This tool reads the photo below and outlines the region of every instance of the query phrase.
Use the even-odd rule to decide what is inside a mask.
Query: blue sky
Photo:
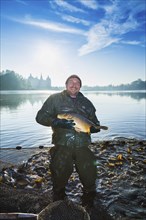
[[[34,77],[42,75],[44,79],[49,75],[52,81],[52,86],[63,86],[66,79],[70,74],[77,74],[81,77],[83,84],[92,86],[97,85],[108,85],[110,84],[117,85],[131,82],[139,78],[145,81],[145,74],[146,68],[145,64],[146,54],[145,42],[146,30],[145,28],[146,0],[0,0],[1,4],[1,70],[12,70],[20,74],[24,77],[28,77],[30,72]]]

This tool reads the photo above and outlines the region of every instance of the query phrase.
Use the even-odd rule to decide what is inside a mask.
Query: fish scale
[[[56,116],[60,119],[73,120],[75,123],[74,127],[77,132],[81,132],[90,133],[90,130],[91,126],[96,127],[94,128],[106,130],[109,128],[107,126],[97,125],[88,119],[83,116],[76,113],[62,113],[64,114],[59,114]]]

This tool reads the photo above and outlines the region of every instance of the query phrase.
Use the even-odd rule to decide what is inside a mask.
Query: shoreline
[[[97,209],[96,216],[90,220],[96,220],[99,204],[101,204],[107,217],[109,214],[115,220],[129,220],[139,219],[144,220],[146,215],[146,191],[145,193],[146,183],[145,175],[146,169],[146,140],[126,139],[122,139],[118,140],[97,142],[90,145],[90,149],[95,153],[97,160],[97,178],[96,185],[97,196],[96,205]],[[50,158],[49,150],[39,149],[39,152],[30,156],[29,154],[29,159],[24,163],[15,166],[6,166],[2,169],[1,174],[0,189],[1,187],[1,201],[0,199],[1,212],[10,212],[15,211],[38,213],[52,202],[52,189],[51,174],[49,170]],[[82,187],[76,170],[75,169],[69,180],[66,189],[67,198],[75,203],[81,205],[80,198],[82,194]],[[29,198],[29,207],[27,203]]]
[[[29,147],[17,146],[14,148],[9,147],[7,148],[1,148],[0,151],[1,152],[0,159],[0,172],[4,167],[9,166],[13,166],[20,165],[23,163],[27,162],[28,159],[35,154],[45,151],[49,151],[53,146],[51,143],[50,145],[46,146],[41,145],[37,147]],[[111,139],[99,140],[92,143],[90,144],[95,146],[99,144],[109,143],[113,144],[116,143],[118,144],[124,142],[145,142],[146,140],[146,139],[129,138],[125,137],[116,137],[118,138]]]

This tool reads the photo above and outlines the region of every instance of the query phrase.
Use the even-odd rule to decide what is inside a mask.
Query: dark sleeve
[[[94,124],[99,125],[100,125],[100,121],[98,119],[96,115],[96,110],[94,106],[91,101],[87,99],[88,103],[89,108],[88,106],[87,110],[88,108],[87,112],[88,110],[88,119],[94,123]]]
[[[98,119],[96,115],[96,109],[94,108],[93,107],[90,113],[89,118],[89,119],[97,125],[100,125],[100,121]]]
[[[44,103],[42,107],[38,112],[36,116],[36,119],[37,123],[38,123],[45,126],[51,126],[52,122],[56,116],[55,114],[54,103],[53,96],[50,96]]]

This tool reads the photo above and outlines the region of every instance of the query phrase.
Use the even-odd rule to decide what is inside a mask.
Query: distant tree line
[[[0,89],[3,90],[17,90],[30,89],[30,85],[28,85],[27,80],[26,80],[20,75],[14,72],[14,71],[7,70],[5,71],[0,72]]]
[[[118,91],[133,90],[146,90],[146,81],[141,81],[143,80],[139,79],[135,81],[134,81],[129,84],[123,84],[115,86],[116,85],[100,86],[93,86],[95,87],[83,86],[82,90],[83,88],[83,90],[92,91],[90,90],[95,91]]]
[[[8,70],[0,72],[0,90],[19,90],[44,89],[61,89],[64,87],[52,87],[50,78],[48,76],[46,80],[42,79],[42,75],[40,79],[36,78],[34,78],[30,75],[31,76],[27,79],[25,79],[20,75],[11,70]],[[143,80],[139,79],[129,84],[123,84],[115,86],[114,85],[102,86],[91,86],[93,87],[88,86],[84,86],[83,85],[82,90],[93,91],[105,91],[109,90],[114,91],[120,90],[118,91],[125,90],[146,90],[146,81],[141,81]],[[36,83],[37,81],[37,84],[34,84],[34,82]],[[32,84],[33,81],[33,86]]]
[[[51,81],[49,77],[45,80],[42,78],[42,74],[39,80],[37,77],[33,77],[30,73],[30,76],[26,79],[25,79],[20,75],[16,73],[15,72],[10,70],[7,70],[5,71],[0,72],[0,90],[24,90],[41,89],[50,89],[51,87]]]

